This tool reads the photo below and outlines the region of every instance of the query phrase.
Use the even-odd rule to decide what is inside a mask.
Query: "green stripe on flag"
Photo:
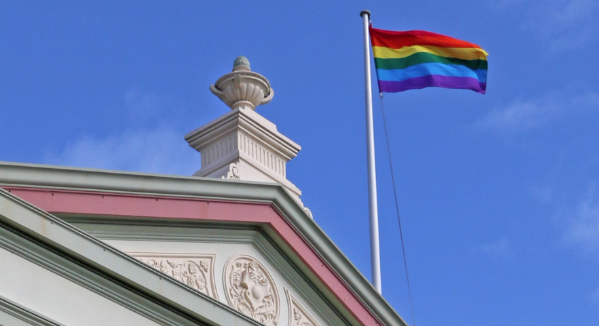
[[[404,69],[414,65],[426,63],[440,63],[447,64],[462,65],[474,70],[487,69],[488,65],[487,60],[467,60],[440,56],[425,52],[420,52],[401,59],[390,59],[374,58],[376,69]]]

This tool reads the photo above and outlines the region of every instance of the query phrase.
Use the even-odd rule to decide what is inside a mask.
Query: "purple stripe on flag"
[[[436,87],[456,89],[467,89],[475,91],[482,94],[485,94],[486,88],[486,83],[479,82],[476,78],[466,77],[458,77],[434,75],[425,76],[413,78],[402,81],[378,81],[379,88],[379,92],[385,92],[390,93],[399,92],[412,89],[420,89],[428,87]]]

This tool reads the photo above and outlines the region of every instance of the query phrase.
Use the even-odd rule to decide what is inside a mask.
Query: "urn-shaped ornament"
[[[228,106],[232,109],[245,105],[255,110],[258,105],[269,103],[272,99],[274,95],[274,91],[270,86],[269,82],[263,75],[251,71],[249,62],[247,58],[240,56],[234,61],[234,65],[231,73],[226,74],[219,78],[214,84],[210,85],[211,92],[218,97]]]

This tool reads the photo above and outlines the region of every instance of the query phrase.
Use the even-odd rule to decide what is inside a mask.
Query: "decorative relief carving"
[[[280,312],[280,303],[277,288],[272,278],[269,273],[263,265],[253,257],[246,255],[237,255],[232,257],[228,260],[223,274],[224,280],[224,284],[227,300],[230,306],[250,317],[268,326],[276,325],[278,321]]]
[[[226,176],[222,176],[222,179],[229,179],[240,180],[240,177],[239,170],[236,163],[231,163],[229,166],[229,171],[228,171]]]
[[[135,258],[193,288],[213,298],[218,300],[218,296],[214,279],[214,265],[215,255],[207,254],[178,254],[146,253],[127,253]]]
[[[309,217],[313,219],[313,216],[311,210],[304,206],[304,210]]]
[[[314,319],[298,301],[291,294],[287,288],[285,288],[289,310],[289,326],[320,326]]]

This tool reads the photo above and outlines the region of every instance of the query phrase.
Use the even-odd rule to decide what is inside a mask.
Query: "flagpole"
[[[370,45],[369,34],[370,12],[364,9],[359,15],[363,18],[364,36],[365,84],[367,143],[368,189],[369,197],[370,234],[371,250],[371,261],[372,281],[375,288],[379,293],[382,293],[381,283],[379,238],[378,217],[377,192],[376,181],[375,155],[374,142],[373,119],[371,79],[370,58]]]

